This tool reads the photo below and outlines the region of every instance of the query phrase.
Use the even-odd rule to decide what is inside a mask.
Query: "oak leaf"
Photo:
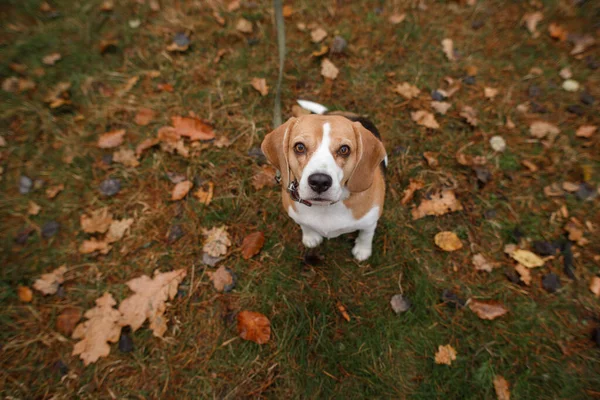
[[[436,112],[440,114],[445,115],[451,106],[452,106],[451,103],[447,102],[435,101],[431,101],[431,106]]]
[[[463,244],[455,233],[448,231],[444,231],[436,234],[434,240],[436,245],[445,251],[452,252],[461,249],[463,246]]]
[[[126,134],[126,129],[121,129],[104,133],[99,137],[97,144],[98,147],[107,149],[108,148],[112,148],[117,147],[123,143],[125,134]]]
[[[97,251],[103,254],[107,254],[111,249],[110,244],[105,240],[99,240],[95,238],[91,238],[90,240],[84,240],[78,249],[81,254],[88,254],[93,253]]]
[[[238,334],[242,339],[252,341],[258,344],[262,344],[267,343],[270,339],[271,330],[270,326],[270,322],[266,316],[260,313],[251,311],[241,311],[237,317],[237,326]]]
[[[234,280],[233,276],[230,269],[222,265],[214,272],[208,271],[207,274],[214,287],[217,292],[228,292],[233,288]]]
[[[411,84],[407,82],[403,82],[402,84],[398,84],[394,89],[394,93],[395,92],[399,94],[408,100],[418,96],[420,93],[420,89],[414,85],[411,85]]]
[[[203,247],[203,251],[209,255],[213,257],[219,257],[225,255],[227,252],[227,248],[231,245],[231,241],[228,233],[225,226],[215,227],[209,230],[203,229],[203,233],[206,237]]]
[[[476,127],[478,124],[477,111],[471,107],[469,106],[463,106],[461,113],[460,111],[460,116],[464,118],[471,126]]]
[[[110,225],[105,239],[108,243],[112,243],[120,240],[130,228],[134,221],[133,218],[126,218],[128,219],[116,220],[112,221]]]
[[[473,255],[472,262],[476,270],[489,272],[493,272],[492,271],[494,267],[494,264],[487,260],[483,254],[480,253]]]
[[[88,320],[76,326],[72,338],[81,340],[75,344],[72,355],[79,355],[86,366],[97,361],[101,357],[106,357],[110,352],[110,346],[108,342],[113,343],[118,342],[122,326],[117,325],[122,313],[112,307],[117,304],[110,293],[106,292],[104,295],[96,300],[96,307],[85,312],[84,316]]]
[[[427,111],[421,110],[417,110],[419,111],[411,112],[411,116],[412,120],[418,124],[427,128],[434,129],[439,129],[440,127],[433,114]]]
[[[109,211],[107,206],[103,208],[93,211],[89,214],[84,214],[80,216],[80,223],[83,231],[87,233],[105,233],[108,229],[113,220],[112,215]]]
[[[463,210],[463,206],[456,197],[454,191],[448,189],[435,194],[431,195],[431,199],[424,199],[419,206],[411,211],[413,220],[419,219],[428,216],[439,216],[451,212]]]
[[[500,302],[491,300],[485,301],[475,300],[471,299],[469,302],[469,307],[479,318],[489,320],[493,320],[506,314],[508,311]]]
[[[48,273],[42,274],[40,278],[35,281],[33,288],[41,292],[45,295],[55,294],[57,291],[60,284],[64,282],[64,275],[68,269],[64,265]]]
[[[422,180],[416,179],[411,179],[413,178],[409,179],[409,185],[403,192],[403,197],[401,200],[401,204],[404,205],[408,204],[412,199],[414,196],[415,191],[422,189],[424,187],[424,183]]]
[[[448,345],[442,346],[443,345],[438,346],[438,350],[435,356],[435,363],[440,364],[451,365],[452,361],[456,360],[457,351],[449,344]]]
[[[140,164],[133,150],[121,148],[117,151],[113,153],[113,162],[119,163],[124,165],[127,167],[136,167]]]
[[[126,282],[127,286],[135,293],[121,302],[119,309],[122,315],[119,321],[120,326],[130,326],[133,331],[137,331],[148,318],[154,336],[162,337],[167,329],[167,320],[164,314],[167,307],[166,301],[174,298],[177,293],[178,287],[185,277],[186,273],[185,269],[181,269],[163,273],[156,271],[153,278],[143,275]]]
[[[263,246],[265,241],[264,232],[255,232],[245,237],[242,243],[241,249],[242,253],[242,257],[247,260],[259,253]]]

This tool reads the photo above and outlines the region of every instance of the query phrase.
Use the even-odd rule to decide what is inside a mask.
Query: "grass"
[[[334,108],[368,113],[382,132],[390,157],[386,207],[375,238],[374,255],[362,265],[351,259],[352,235],[325,242],[320,252],[327,257],[319,266],[305,266],[299,229],[281,210],[279,188],[253,189],[251,181],[262,161],[248,154],[271,129],[271,110],[278,63],[269,3],[244,3],[240,11],[220,11],[227,22],[223,28],[215,22],[209,5],[191,2],[164,2],[159,13],[138,2],[117,3],[112,12],[99,12],[101,1],[72,2],[60,0],[50,3],[61,14],[53,19],[33,1],[3,3],[1,79],[20,75],[10,69],[11,62],[27,66],[22,76],[36,82],[36,89],[21,93],[0,92],[1,134],[8,146],[0,149],[0,247],[1,322],[0,383],[4,395],[19,398],[416,398],[494,399],[493,378],[500,374],[508,380],[513,398],[582,399],[600,395],[600,351],[589,337],[599,323],[600,305],[587,288],[591,277],[598,273],[599,242],[587,230],[588,246],[574,246],[577,280],[568,280],[558,257],[534,272],[531,286],[514,285],[503,275],[514,264],[502,251],[518,226],[527,241],[562,238],[565,220],[550,217],[565,205],[572,217],[598,225],[599,200],[583,202],[572,195],[560,199],[544,197],[543,187],[553,182],[581,181],[583,165],[591,166],[591,185],[600,179],[597,137],[587,141],[573,135],[580,124],[598,124],[597,104],[585,107],[581,118],[564,111],[580,97],[561,90],[558,69],[570,65],[576,79],[598,99],[598,76],[586,66],[587,61],[569,56],[570,46],[547,37],[547,24],[557,22],[574,32],[593,32],[594,1],[578,7],[545,0],[539,39],[520,28],[520,17],[534,8],[520,2],[488,1],[471,8],[454,2],[433,2],[425,12],[402,2],[380,3],[382,13],[370,2],[322,3],[306,0],[293,2],[294,14],[286,20],[288,51],[283,92],[285,118],[290,117],[295,98],[313,99]],[[168,311],[169,331],[160,341],[145,327],[132,334],[135,351],[123,354],[112,344],[110,355],[87,367],[71,353],[74,341],[57,333],[56,318],[68,305],[87,309],[107,290],[119,301],[131,294],[124,282],[139,275],[185,267],[189,274]],[[127,129],[125,148],[152,136],[174,116],[192,112],[214,124],[219,135],[236,141],[229,148],[200,147],[188,159],[151,149],[136,168],[102,164],[102,156],[112,153],[95,147],[98,135],[111,129]],[[77,248],[87,236],[80,230],[80,214],[105,206],[118,218],[134,217],[133,230],[106,255],[79,255]],[[235,244],[225,263],[239,276],[236,289],[227,295],[214,292],[202,263],[202,229],[226,224]],[[465,208],[464,212],[412,221],[409,207],[399,204],[410,178],[424,179],[427,189],[453,184]],[[436,116],[443,129],[429,132],[411,122],[409,111],[429,108],[429,91],[444,87],[444,76],[462,79],[469,64],[479,68],[475,85],[462,85],[447,116]],[[300,22],[321,24],[329,33],[326,44],[338,33],[350,43],[344,54],[330,57],[341,73],[333,83],[321,80],[319,61],[310,54],[321,47],[295,26]],[[64,264],[70,269],[62,296],[35,296],[32,303],[21,303],[16,295],[18,285],[31,286],[40,274]],[[215,200],[207,207],[191,197],[172,203],[167,172],[179,172],[191,179],[215,182]],[[236,338],[235,317],[240,310],[259,310],[272,321],[272,341],[262,346]],[[482,320],[466,308],[457,308],[441,298],[446,289],[465,299],[491,299],[503,302],[511,312],[495,321]],[[488,157],[492,180],[481,188],[471,170],[456,163],[455,153],[469,144],[464,153]],[[528,142],[528,124],[538,118],[558,124],[563,132],[552,147]],[[70,81],[72,107],[52,112],[42,99],[60,81]],[[246,234],[258,230],[266,233],[266,243],[260,255],[245,261],[237,250]],[[441,252],[433,243],[434,234],[447,229],[456,232],[466,247],[454,253]],[[193,45],[184,55],[164,51],[177,32],[190,32]],[[398,317],[390,310],[389,299],[398,292],[400,275],[403,293],[414,306]],[[459,353],[451,366],[434,364],[436,348],[450,343]],[[99,195],[98,184],[108,177],[121,179],[122,191],[112,199]],[[405,80],[422,89],[420,98],[407,102],[391,89]],[[474,271],[470,258],[480,252],[499,265],[491,274]],[[541,276],[551,271],[560,276],[563,288],[551,295],[541,287]],[[439,44],[444,37],[452,37],[461,58],[453,64],[446,60]],[[45,182],[43,187],[23,196],[17,190],[21,174]],[[141,127],[132,122],[139,107],[150,107],[158,113],[151,125]],[[458,114],[465,104],[479,110],[480,127],[470,128]],[[514,108],[531,99],[546,107],[550,113],[521,115]],[[266,78],[272,93],[263,98],[248,84],[253,76]],[[61,224],[60,233],[47,240],[40,236],[41,226],[53,219]],[[492,135],[504,136],[508,151],[494,155],[487,142]],[[235,22],[242,16],[254,23],[254,33],[245,36],[235,30]],[[440,168],[428,168],[421,157],[424,151],[439,152]],[[175,223],[187,233],[175,243],[167,243],[166,234]],[[66,188],[54,200],[46,198],[44,188],[63,182]],[[13,240],[26,225],[36,230],[23,246]],[[54,67],[42,64],[42,56],[58,51],[63,57]],[[500,88],[500,95],[492,102],[483,99],[483,86]],[[386,20],[395,11],[408,13],[405,22],[394,26]],[[119,96],[118,90],[133,76],[141,78],[129,92]],[[100,40],[115,40],[116,48],[101,55]],[[533,83],[542,89],[541,97],[530,99],[526,91]],[[43,207],[36,217],[27,214],[29,200]],[[523,78],[534,67],[542,68],[542,75],[527,81]],[[527,158],[540,168],[534,174],[521,164]],[[173,85],[173,93],[157,90],[159,82]],[[507,115],[518,125],[513,131],[503,126]],[[336,307],[343,303],[351,317],[347,322]],[[470,24],[480,18],[485,24],[475,31]],[[228,50],[217,63],[214,59],[220,49]],[[142,23],[136,30],[129,23],[136,18]],[[148,71],[160,71],[159,78],[148,77]]]

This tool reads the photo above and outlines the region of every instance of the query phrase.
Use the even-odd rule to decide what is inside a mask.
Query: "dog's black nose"
[[[321,173],[313,173],[308,178],[308,184],[315,192],[320,193],[324,192],[331,187],[333,182],[331,176]]]

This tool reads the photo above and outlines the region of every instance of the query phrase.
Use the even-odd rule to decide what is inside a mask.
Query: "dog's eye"
[[[306,148],[304,144],[302,143],[297,143],[294,145],[294,149],[295,153],[299,154],[303,154],[306,152]]]
[[[350,147],[346,145],[344,145],[340,147],[338,151],[338,154],[342,156],[348,156],[350,153]]]

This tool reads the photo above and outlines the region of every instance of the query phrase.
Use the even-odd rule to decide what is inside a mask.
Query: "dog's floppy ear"
[[[386,151],[381,141],[372,133],[368,130],[359,122],[353,122],[353,128],[358,146],[357,159],[357,163],[347,183],[348,188],[350,192],[361,192],[367,190],[373,183],[375,171],[386,156]]]
[[[289,132],[295,123],[297,119],[293,117],[286,122],[266,135],[261,145],[261,149],[270,163],[282,172],[286,170],[288,167],[287,155],[289,143]]]

